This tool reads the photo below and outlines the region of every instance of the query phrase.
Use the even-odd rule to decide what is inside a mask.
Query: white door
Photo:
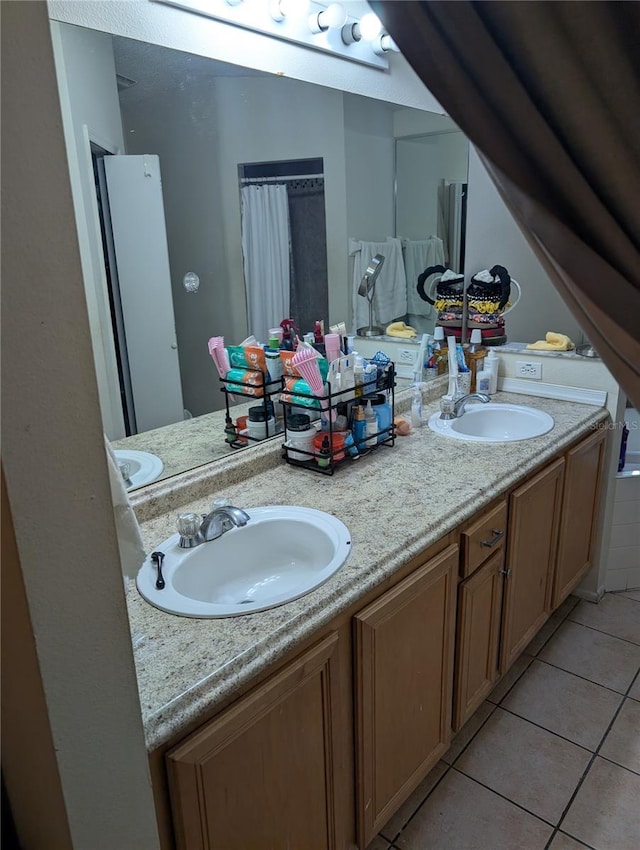
[[[105,156],[104,162],[112,230],[137,431],[145,431],[181,421],[184,413],[176,336],[159,159],[157,155]]]

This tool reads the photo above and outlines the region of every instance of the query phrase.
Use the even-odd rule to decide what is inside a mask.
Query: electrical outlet
[[[516,369],[515,373],[517,377],[521,377],[531,379],[536,379],[538,380],[542,378],[542,364],[538,362],[522,361],[516,361]]]
[[[398,362],[408,364],[413,364],[415,357],[415,352],[411,349],[399,349],[398,354]]]

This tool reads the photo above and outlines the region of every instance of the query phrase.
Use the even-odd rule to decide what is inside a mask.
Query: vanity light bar
[[[302,0],[296,4],[288,3],[284,0],[152,0],[157,2],[277,38],[331,54],[381,70],[389,70],[388,50],[380,51],[379,47],[359,34],[359,19],[347,15],[338,3],[325,4],[312,1],[307,3]],[[350,33],[357,33],[358,37],[351,39]]]

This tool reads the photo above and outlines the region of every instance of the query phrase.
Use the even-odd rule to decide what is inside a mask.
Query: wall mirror
[[[163,471],[155,478],[170,476],[230,454],[224,440],[224,399],[206,343],[214,335],[234,345],[249,335],[242,248],[240,166],[317,159],[323,164],[325,277],[316,284],[324,288],[328,323],[343,321],[350,327],[354,267],[348,251],[349,239],[377,242],[396,236],[411,240],[437,234],[437,197],[430,197],[433,180],[466,181],[467,145],[464,138],[452,145],[456,129],[446,117],[346,92],[55,21],[52,32],[78,226],[105,433],[117,449],[154,453],[162,458]],[[111,266],[120,265],[103,236],[104,215],[96,198],[115,160],[136,159],[143,186],[160,185],[162,214],[154,225],[166,233],[165,248],[160,246],[150,220],[125,199],[120,239],[135,251],[144,240],[151,240],[155,279],[167,278],[166,299],[153,292],[141,296],[136,283],[149,274],[137,257],[131,260],[138,315],[127,335],[127,353],[149,363],[149,377],[142,382],[154,401],[175,394],[172,419],[127,436],[121,376],[126,367],[115,343],[117,316],[106,278]],[[443,130],[450,154],[454,147],[461,157],[454,168],[422,181]],[[168,351],[174,365],[156,369],[158,344]],[[128,188],[133,178],[126,172],[116,178]],[[410,185],[420,187],[412,198]]]

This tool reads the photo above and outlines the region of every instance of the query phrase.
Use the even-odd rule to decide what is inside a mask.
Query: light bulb
[[[309,19],[309,26],[312,32],[316,33],[323,32],[331,28],[342,28],[347,21],[348,16],[344,8],[338,3],[333,3],[319,13],[313,13]]]
[[[243,1],[244,0],[226,0],[227,5],[228,5],[232,7],[240,5]]]
[[[373,52],[379,55],[383,55],[388,52],[400,52],[398,47],[389,34],[385,33],[377,37],[372,43]]]
[[[363,15],[359,22],[359,26],[362,38],[369,41],[373,40],[380,34],[382,27],[380,20],[374,13],[370,12]]]
[[[272,18],[278,22],[282,21],[286,18],[293,18],[302,16],[308,13],[310,0],[270,0],[269,5],[269,11]]]
[[[342,40],[344,44],[349,45],[359,42],[362,38],[362,33],[358,22],[353,23],[349,22],[343,26],[341,32]]]

